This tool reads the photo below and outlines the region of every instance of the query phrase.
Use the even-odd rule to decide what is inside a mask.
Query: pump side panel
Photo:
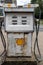
[[[24,34],[23,33],[19,34],[14,34],[10,33],[9,35],[8,33],[8,47],[7,56],[29,56],[29,58],[32,54],[31,50],[32,46],[32,34],[31,33],[27,34],[25,34],[25,41],[24,45],[18,45],[16,42],[17,39],[21,39],[24,38]],[[19,41],[19,43],[20,43],[20,42]]]

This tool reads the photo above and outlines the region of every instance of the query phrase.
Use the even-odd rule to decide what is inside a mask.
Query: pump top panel
[[[7,32],[28,32],[33,31],[33,27],[34,17],[34,8],[39,6],[36,4],[32,5],[34,4],[29,4],[22,7],[20,6],[14,6],[14,4],[6,4],[4,5],[5,17],[5,23],[6,21],[5,26],[6,24],[5,29]]]
[[[5,17],[6,27],[5,27],[7,32],[26,32],[33,31],[33,20],[34,22],[33,18],[34,19],[33,15],[34,11],[34,8],[5,8]]]

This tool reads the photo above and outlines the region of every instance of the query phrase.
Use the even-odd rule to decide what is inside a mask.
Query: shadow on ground
[[[1,65],[37,65],[37,62],[25,61],[12,61],[8,62],[5,62]]]

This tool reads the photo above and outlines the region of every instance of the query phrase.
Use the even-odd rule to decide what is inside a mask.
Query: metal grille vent
[[[16,15],[18,16],[12,16],[12,24],[15,25],[27,25],[28,24],[27,20],[27,16],[22,16]]]
[[[26,25],[27,23],[27,17],[26,16],[22,16],[22,25]]]
[[[13,25],[17,25],[17,16],[13,16],[12,19],[12,23]]]

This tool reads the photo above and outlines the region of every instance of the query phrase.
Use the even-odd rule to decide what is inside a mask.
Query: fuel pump
[[[5,26],[6,24],[5,29],[6,33],[7,31],[8,39],[8,44],[9,42],[8,47],[8,54],[6,55],[10,56],[14,56],[16,57],[19,56],[24,57],[28,56],[26,57],[30,56],[31,58],[32,53],[31,52],[31,48],[32,42],[31,44],[32,40],[31,42],[32,37],[33,27],[33,16],[34,8],[35,7],[31,8],[33,6],[31,5],[32,6],[28,9],[27,7],[19,8],[20,7],[16,8],[16,7],[12,9],[13,8],[7,8],[9,7],[5,8],[5,17],[6,15],[5,19],[6,23]]]
[[[33,27],[34,25],[33,26],[34,22],[33,24],[34,20],[34,8],[38,6],[39,5],[33,4],[26,5],[22,7],[14,7],[13,4],[6,4],[8,5],[4,4],[6,5],[5,8],[5,18],[6,24],[5,22],[6,27],[5,25],[5,31],[7,32],[8,40],[8,47],[7,56],[8,56],[12,57],[11,56],[16,57],[20,56],[18,57],[29,57],[30,56],[31,58],[32,54],[31,52],[32,42],[32,33],[34,29]]]
[[[17,58],[24,58],[25,60],[26,58],[31,58],[32,57],[32,34],[34,32],[34,10],[36,7],[38,7],[38,4],[29,4],[22,7],[20,6],[20,7],[18,7],[13,4],[10,4],[8,3],[8,4],[5,4],[3,8],[4,8],[4,17],[1,16],[2,17],[1,20],[3,20],[5,24],[5,29],[4,30],[6,31],[7,34],[7,51],[6,51],[6,42],[5,42],[5,39],[3,35],[1,27],[2,27],[2,22],[0,22],[0,34],[2,34],[0,35],[2,40],[3,46],[4,46],[4,52],[0,56],[3,56],[4,53],[4,58],[5,58],[4,60],[7,61],[5,60],[6,58],[12,58],[13,57],[13,58],[16,58],[16,60],[19,60]],[[36,59],[37,59],[37,61],[39,61],[36,55],[36,53],[35,53],[35,47],[37,43],[37,47],[40,55],[40,51],[38,46],[38,32],[39,32],[39,25],[40,25],[40,22],[39,23],[40,19],[39,20],[38,22],[35,20],[35,26],[36,26],[36,40],[35,40],[35,44],[34,44],[34,54]],[[37,23],[39,24],[37,25]],[[40,17],[39,17],[40,18]],[[38,26],[38,27],[37,26]],[[41,55],[40,56],[41,56]],[[22,61],[23,61],[23,60]]]

